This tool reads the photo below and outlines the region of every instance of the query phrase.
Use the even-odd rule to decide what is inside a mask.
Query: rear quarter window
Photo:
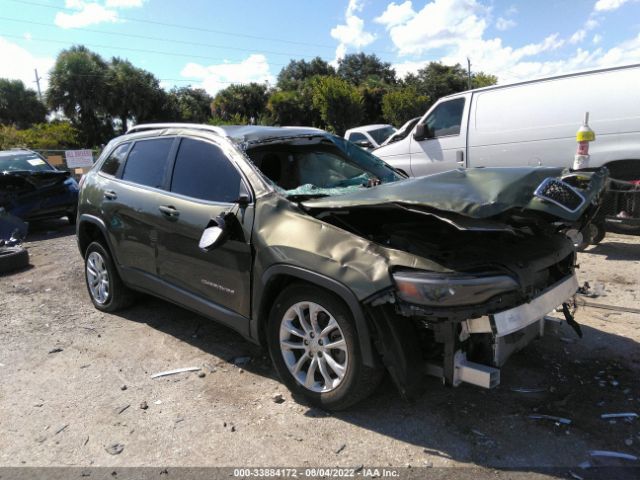
[[[106,174],[115,176],[123,163],[126,157],[128,151],[131,144],[128,142],[117,147],[109,156],[104,162],[100,170],[102,172]]]

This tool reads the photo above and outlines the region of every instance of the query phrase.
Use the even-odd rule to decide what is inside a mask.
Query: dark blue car
[[[78,195],[78,183],[71,177],[69,172],[58,170],[47,162],[40,154],[27,150],[17,150],[0,151],[0,207],[4,207],[6,211],[26,221],[30,221],[55,218],[66,216],[71,224],[75,224],[76,218]]]

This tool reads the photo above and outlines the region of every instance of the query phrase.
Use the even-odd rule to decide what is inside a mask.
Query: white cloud
[[[615,10],[625,4],[629,0],[598,0],[594,7],[594,11],[610,11]]]
[[[392,26],[389,30],[390,37],[401,55],[413,54],[418,55],[428,50],[454,46],[467,41],[479,41],[488,23],[484,17],[487,10],[475,0],[435,0],[428,3],[418,12],[403,22]]]
[[[375,40],[375,36],[371,33],[364,31],[364,21],[355,14],[363,9],[363,3],[359,0],[350,0],[347,7],[345,15],[345,24],[338,25],[332,29],[330,33],[332,37],[340,42],[336,50],[336,61],[345,55],[348,47],[361,48],[371,43]]]
[[[127,8],[142,7],[146,0],[105,0],[104,4],[95,1],[75,0],[65,0],[65,8],[78,11],[74,13],[58,12],[55,17],[54,21],[55,25],[65,29],[86,27],[87,26],[102,23],[114,23],[119,21],[118,13],[118,9],[123,8]]]
[[[43,94],[48,86],[48,76],[46,75],[53,66],[55,61],[53,57],[39,57],[32,54],[20,46],[7,40],[0,36],[0,78],[18,79],[23,81],[26,87],[36,90],[35,77],[34,69],[37,69],[39,76],[43,77],[40,84]]]
[[[247,83],[254,82],[261,83],[268,82],[272,84],[275,82],[275,77],[271,74],[269,65],[265,56],[261,54],[252,54],[244,60],[238,63],[225,62],[225,63],[206,66],[195,63],[189,63],[181,70],[181,76],[189,78],[194,78],[200,81],[200,87],[204,88],[209,94],[213,95],[220,90],[227,87],[232,83]]]
[[[577,31],[569,38],[569,43],[574,44],[575,44],[579,43],[583,41],[587,34],[586,29],[581,29]]]
[[[411,1],[407,1],[401,4],[396,4],[393,2],[389,4],[384,12],[378,17],[374,19],[374,22],[384,25],[388,29],[397,25],[404,23],[415,16],[416,12],[413,10]]]
[[[86,3],[75,0],[67,0],[67,8],[78,9],[78,13],[72,13],[58,12],[55,17],[54,22],[57,26],[65,29],[74,28],[78,28],[101,23],[108,22],[113,23],[117,21],[118,15],[115,10],[108,9],[101,5],[96,3]]]
[[[592,43],[595,45],[601,43],[603,36],[599,34],[595,34],[592,39]]]
[[[500,31],[504,31],[514,27],[517,25],[516,21],[512,19],[508,19],[503,17],[499,17],[496,22],[496,28]]]
[[[106,0],[105,6],[111,8],[134,8],[141,7],[146,0]]]

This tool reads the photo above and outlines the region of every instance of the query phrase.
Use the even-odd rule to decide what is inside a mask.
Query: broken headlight
[[[411,271],[397,271],[393,275],[399,298],[407,302],[437,307],[460,306],[480,304],[499,294],[512,291],[518,289],[518,283],[512,277],[502,274],[464,274]]]

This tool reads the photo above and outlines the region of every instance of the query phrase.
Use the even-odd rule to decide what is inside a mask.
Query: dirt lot
[[[466,385],[456,389],[443,388],[436,379],[427,379],[429,392],[412,405],[401,400],[388,379],[371,399],[346,412],[331,415],[295,401],[281,384],[265,354],[230,330],[163,301],[142,295],[134,307],[116,316],[96,311],[88,299],[73,230],[62,221],[39,226],[27,243],[33,267],[0,279],[0,466],[336,466],[474,466],[527,477],[544,467],[559,467],[544,474],[568,479],[571,471],[588,479],[589,471],[578,468],[592,450],[612,450],[640,456],[640,420],[601,420],[601,413],[640,412],[640,314],[582,307],[575,318],[583,325],[584,337],[581,341],[565,323],[549,330],[548,335],[511,359],[502,372],[502,384],[491,392]],[[640,237],[609,234],[603,243],[580,255],[579,281],[604,284],[604,295],[588,301],[631,308],[640,307]],[[151,373],[190,366],[202,367],[205,377],[191,372],[152,380]],[[527,418],[536,412],[570,418],[571,425]],[[523,394],[512,389],[540,387],[543,392]],[[107,451],[115,443],[124,447],[116,456]],[[463,470],[447,469],[449,479]],[[274,401],[275,394],[283,394],[283,403]]]

